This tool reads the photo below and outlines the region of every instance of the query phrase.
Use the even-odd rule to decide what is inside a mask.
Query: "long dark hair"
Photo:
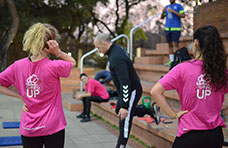
[[[199,43],[199,50],[203,59],[203,65],[202,69],[204,73],[205,71],[206,76],[206,80],[210,81],[211,85],[216,87],[217,90],[223,88],[225,89],[227,86],[227,76],[226,69],[227,71],[226,64],[226,56],[223,43],[218,31],[216,27],[214,26],[205,26],[196,30],[194,34],[194,40],[197,39]]]

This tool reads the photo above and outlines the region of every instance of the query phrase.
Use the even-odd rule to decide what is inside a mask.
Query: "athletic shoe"
[[[90,122],[91,121],[90,117],[86,117],[81,120],[79,121],[82,122]]]
[[[158,107],[156,103],[155,101],[152,105],[152,108],[150,109],[153,109],[153,117],[155,121],[156,124],[158,125],[160,122],[160,107]]]
[[[85,118],[85,114],[81,113],[81,114],[76,116],[76,118]]]

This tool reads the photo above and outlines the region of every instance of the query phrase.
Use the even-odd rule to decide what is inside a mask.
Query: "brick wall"
[[[195,8],[196,12],[197,12],[194,16],[194,31],[198,28],[205,25],[213,25],[217,27],[220,33],[227,33],[228,31],[228,0],[217,0],[217,1],[209,3],[206,3],[200,6],[198,7],[200,8]]]

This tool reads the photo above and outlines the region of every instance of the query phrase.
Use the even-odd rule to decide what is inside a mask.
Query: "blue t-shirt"
[[[179,13],[184,13],[184,9],[182,5],[175,3],[172,5],[168,5],[167,4],[165,13],[166,17],[166,23],[165,25],[166,29],[164,30],[169,31],[167,30],[174,31],[180,31],[181,29],[181,22],[180,17],[179,17],[175,14],[171,12],[168,12],[168,8],[170,8]]]

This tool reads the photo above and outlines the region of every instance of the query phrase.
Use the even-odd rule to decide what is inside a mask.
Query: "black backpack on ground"
[[[186,47],[184,47],[178,50],[174,53],[174,60],[171,64],[170,67],[169,71],[170,70],[178,64],[185,61],[192,59],[191,58]]]

